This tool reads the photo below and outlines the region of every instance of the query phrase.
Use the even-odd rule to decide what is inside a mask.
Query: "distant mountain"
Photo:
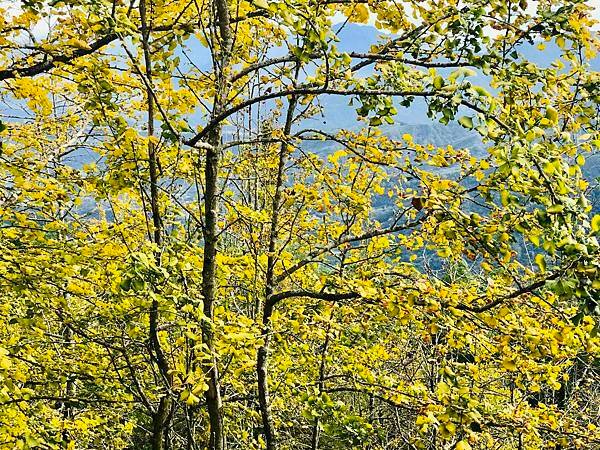
[[[468,130],[455,123],[443,125],[427,117],[425,101],[416,98],[409,108],[397,105],[398,113],[395,117],[396,124],[382,126],[383,133],[392,138],[398,139],[405,133],[412,135],[415,142],[440,146],[451,145],[456,148],[467,148],[474,154],[480,156],[485,153],[485,148],[478,134]],[[353,107],[349,106],[350,98],[345,96],[324,95],[319,98],[322,114],[304,121],[299,125],[303,128],[317,128],[333,133],[341,129],[357,130],[364,125],[357,121],[357,116]],[[371,26],[350,24],[337,25],[339,42],[335,43],[338,49],[345,52],[368,52],[371,46],[394,35],[385,34]],[[524,58],[544,67],[550,66],[560,55],[559,49],[551,43],[546,43],[546,48],[541,50],[535,45],[523,45],[518,49]],[[208,50],[196,41],[191,41],[188,55],[203,69],[210,69],[210,56]],[[592,180],[600,176],[600,153],[587,155],[587,162],[583,170],[587,179]],[[76,167],[97,160],[99,156],[81,148],[69,156],[69,163]],[[329,142],[314,142],[306,143],[306,148],[320,154],[325,155],[337,149],[339,145]],[[488,85],[488,78],[482,75],[471,78],[473,82],[484,86]],[[596,208],[600,209],[600,189],[596,189],[592,194]],[[600,71],[600,58],[596,58],[591,64],[593,70]],[[285,49],[275,49],[272,56],[283,54]],[[181,66],[189,66],[187,58],[181,57]],[[202,123],[198,114],[191,122]],[[438,169],[445,171],[449,177],[452,169]],[[447,74],[449,70],[439,71]],[[355,99],[354,106],[358,106]]]
[[[454,122],[445,126],[427,117],[425,102],[421,99],[416,99],[408,108],[397,105],[398,113],[395,119],[397,123],[393,125],[384,125],[382,128],[385,134],[393,138],[398,138],[405,133],[411,134],[416,142],[425,144],[430,143],[436,146],[452,145],[456,148],[468,148],[474,155],[481,155],[486,151],[478,134],[463,128]],[[322,116],[306,120],[303,125],[317,127],[333,132],[340,129],[357,130],[360,125],[352,108],[348,106],[349,97],[331,96],[322,96],[320,101],[323,111]],[[371,45],[378,43],[387,36],[392,37],[394,35],[384,35],[378,30],[371,26],[352,24],[337,27],[340,41],[336,44],[339,50],[347,52],[367,52]],[[524,44],[517,49],[523,59],[533,62],[542,67],[550,67],[561,55],[560,49],[551,42],[546,42],[543,51],[536,44]],[[600,178],[600,152],[588,155],[583,171],[586,178],[591,181]],[[472,82],[483,86],[494,92],[489,86],[489,78],[482,74],[471,78]],[[595,210],[600,210],[600,188],[595,187],[591,195]],[[324,143],[315,150],[322,154],[335,150],[339,146]],[[598,57],[590,62],[592,71],[600,71],[600,58]]]
[[[456,148],[467,148],[477,155],[481,155],[485,150],[480,137],[476,132],[467,130],[456,123],[452,123],[445,125],[430,121],[430,123],[410,123],[400,122],[390,125],[383,125],[379,127],[386,136],[395,140],[401,140],[403,134],[410,134],[415,142],[423,144],[431,144],[438,147],[444,147],[451,145]],[[309,145],[312,151],[318,154],[326,155],[334,151],[340,147],[339,144],[326,141],[311,141]],[[349,123],[339,127],[327,127],[321,126],[321,129],[328,128],[328,131],[333,132],[339,129],[343,129],[353,131],[359,131],[361,126],[355,122]],[[310,128],[312,126],[309,119],[305,125]],[[331,125],[330,120],[325,120],[326,125]],[[344,120],[339,118],[335,120],[338,122]]]

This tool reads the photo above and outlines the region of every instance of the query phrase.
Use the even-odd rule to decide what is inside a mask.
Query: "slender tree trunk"
[[[276,450],[278,446],[271,414],[268,381],[268,367],[271,333],[270,321],[274,306],[271,297],[274,291],[274,269],[276,262],[275,254],[279,223],[279,216],[284,178],[284,170],[289,150],[288,142],[284,141],[281,146],[280,150],[277,176],[272,205],[272,215],[270,227],[266,276],[265,301],[263,311],[261,336],[263,343],[257,351],[257,384],[260,410],[267,450]],[[294,113],[297,103],[297,96],[292,96],[289,102],[284,129],[284,139],[289,139]],[[296,66],[296,79],[300,69]]]
[[[166,430],[169,426],[168,422],[168,409],[170,402],[168,394],[160,398],[160,400],[157,409],[153,417],[151,442],[152,450],[163,450],[165,447],[165,442]]]
[[[324,391],[325,383],[326,358],[330,340],[331,322],[328,325],[321,355],[321,359],[319,369],[318,389],[320,395]],[[320,436],[320,421],[318,417],[314,421],[311,438],[311,450],[317,450]],[[334,312],[331,312],[330,321],[332,317]]]
[[[263,313],[263,328],[262,333],[263,345],[260,346],[257,352],[257,376],[260,412],[263,425],[263,429],[267,450],[275,450],[277,446],[274,428],[272,421],[270,407],[270,401],[268,383],[268,355],[270,343],[270,327],[269,323],[273,308],[271,304],[266,304]]]
[[[225,448],[223,428],[222,405],[220,390],[219,376],[214,343],[214,332],[212,323],[214,316],[214,304],[216,296],[215,287],[217,232],[216,226],[217,218],[217,188],[219,157],[218,143],[212,138],[213,147],[207,151],[205,170],[205,214],[203,275],[202,288],[204,307],[204,314],[209,320],[202,323],[202,337],[210,355],[210,360],[204,364],[204,371],[208,388],[205,395],[210,424],[210,432],[209,449],[220,450]]]
[[[159,309],[158,301],[155,297],[152,301],[149,316],[149,338],[150,346],[166,389],[165,394],[160,398],[158,406],[153,416],[151,444],[152,450],[163,450],[165,446],[166,431],[170,425],[170,417],[169,413],[171,400],[170,395],[172,380],[168,362],[161,346],[158,335]],[[149,45],[150,32],[147,20],[147,7],[146,0],[140,0],[139,8],[142,32],[142,40],[145,68],[145,75],[147,79],[147,131],[148,137],[154,137],[154,104],[152,88],[152,62]],[[152,215],[153,229],[152,241],[160,248],[162,244],[162,224],[159,205],[157,155],[154,143],[149,139],[148,146],[148,158],[150,182],[150,206]],[[160,267],[161,261],[160,250],[157,250],[154,256],[156,265]]]
[[[208,320],[202,323],[202,336],[211,358],[203,366],[208,388],[205,395],[210,425],[209,450],[225,450],[226,444],[223,421],[223,412],[217,360],[215,350],[213,322],[214,316],[214,306],[216,298],[216,259],[218,238],[217,223],[218,199],[218,175],[221,146],[221,127],[217,126],[208,139],[211,146],[207,149],[205,167],[204,218],[204,245],[202,290],[204,305],[204,314]],[[216,65],[217,69],[216,92],[212,117],[218,116],[226,101],[228,93],[227,70],[229,63],[232,41],[229,18],[229,13],[226,0],[215,0],[216,15],[219,31],[218,60]]]
[[[74,375],[68,375],[65,388],[65,395],[66,400],[64,404],[63,419],[65,421],[73,419],[75,411],[74,412],[73,399],[76,394],[76,387]],[[73,332],[69,325],[64,325],[65,327],[63,334],[65,343],[67,348],[72,346],[73,338]],[[63,448],[68,449],[71,443],[71,437],[66,429],[62,432]]]

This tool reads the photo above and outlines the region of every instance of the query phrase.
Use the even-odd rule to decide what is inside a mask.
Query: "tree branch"
[[[52,59],[39,62],[30,66],[0,70],[0,81],[3,80],[19,77],[30,77],[47,72],[57,66],[57,63],[67,64],[77,59],[91,54],[114,41],[119,37],[117,33],[111,33],[90,44],[88,48],[82,49],[78,49],[69,55],[59,55],[52,57]]]
[[[466,305],[467,304],[459,304],[456,309],[477,313],[485,312],[503,303],[504,301],[516,298],[527,293],[530,293],[544,286],[547,282],[555,279],[560,276],[560,272],[555,272],[548,277],[517,290],[509,294],[502,296],[495,300],[489,303],[479,307]]]
[[[284,291],[271,295],[266,301],[272,306],[283,300],[295,297],[303,297],[323,300],[336,302],[338,301],[354,299],[360,297],[358,293],[353,292],[343,293],[337,293],[317,292],[305,290],[297,290],[293,291]]]

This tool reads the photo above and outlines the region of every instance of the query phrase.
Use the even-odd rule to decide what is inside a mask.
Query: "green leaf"
[[[547,212],[550,213],[559,213],[563,211],[564,209],[564,205],[560,204],[555,204],[557,205],[553,205],[547,208]]]
[[[583,311],[581,311],[571,318],[572,323],[577,326],[581,321],[585,315]]]
[[[469,68],[463,68],[463,75],[466,77],[476,76],[477,74],[478,73],[474,70]]]
[[[472,118],[467,116],[462,116],[458,121],[462,126],[466,128],[471,129],[473,128],[473,120]]]
[[[129,291],[131,288],[132,281],[131,278],[123,278],[120,284],[120,288],[124,291]]]
[[[137,278],[133,280],[132,281],[132,286],[135,291],[140,291],[144,289],[145,288],[145,284],[144,280]]]
[[[542,273],[546,272],[546,263],[544,255],[540,254],[537,254],[535,257],[535,262],[538,266],[540,270]]]
[[[491,97],[491,94],[485,89],[479,86],[474,86],[473,89],[480,97]]]

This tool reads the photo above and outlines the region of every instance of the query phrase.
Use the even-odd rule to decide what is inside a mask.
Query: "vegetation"
[[[599,145],[600,75],[589,67],[599,48],[590,6],[583,1],[473,0],[24,0],[2,3],[0,23],[0,139],[0,448],[7,449],[455,449],[600,449],[600,317],[600,216],[591,210],[592,182],[581,170]],[[398,109],[425,104],[431,121],[459,124],[482,139],[486,152],[418,142],[410,135],[391,137],[382,131],[394,124]],[[349,23],[372,24],[380,30],[380,40],[366,52],[338,50],[338,36]],[[335,114],[357,115],[359,127],[332,131],[323,124],[323,107],[331,97],[345,97],[347,106]],[[557,46],[560,56],[548,67],[523,57],[523,48]]]

